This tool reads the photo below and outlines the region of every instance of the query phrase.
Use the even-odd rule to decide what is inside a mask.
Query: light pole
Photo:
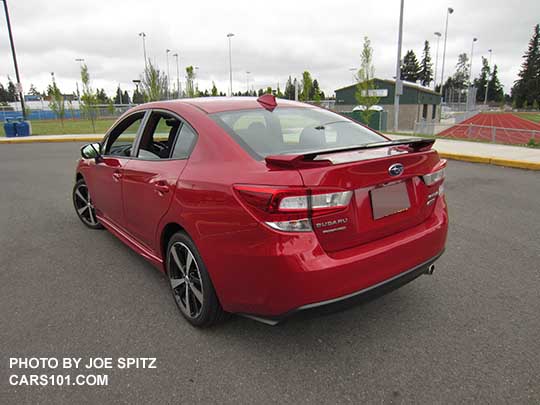
[[[166,94],[167,100],[170,99],[170,88],[169,81],[170,75],[169,58],[169,54],[171,51],[170,49],[166,49],[166,57],[167,69],[166,90]]]
[[[143,52],[144,60],[145,70],[147,67],[147,58],[146,49],[145,40],[146,36],[145,32],[141,32],[138,34],[141,38],[142,36],[143,48]]]
[[[399,24],[398,41],[398,45],[396,67],[395,91],[394,100],[394,132],[398,132],[399,110],[399,98],[402,93],[401,70],[401,58],[402,42],[403,20],[404,0],[401,0],[400,5],[400,15]]]
[[[179,55],[180,54],[176,53],[172,55],[176,58],[176,64],[177,82],[177,98],[181,98],[180,80],[179,77]]]
[[[16,86],[19,94],[22,112],[23,120],[26,120],[26,111],[25,107],[23,91],[19,72],[14,43],[11,26],[9,14],[8,9],[7,0],[0,0],[3,1],[8,31],[13,60],[14,66],[17,82]]]
[[[440,37],[443,35],[439,32],[434,32],[434,36],[435,34],[437,37],[436,57],[435,65],[434,82],[434,86],[436,89],[437,79],[437,71],[438,65],[439,49]]]
[[[444,70],[445,66],[446,48],[447,43],[448,25],[449,15],[453,13],[454,9],[448,6],[446,18],[445,32],[444,43],[443,52],[443,56],[440,86],[441,86],[441,95],[444,84]]]
[[[472,86],[473,78],[473,73],[472,69],[473,65],[474,47],[475,42],[478,40],[475,36],[472,41],[471,48],[470,60],[469,73],[469,85]]]
[[[486,74],[486,85],[485,92],[484,105],[488,104],[487,103],[488,93],[488,89],[489,79],[488,81],[489,71],[487,76]],[[493,49],[490,49],[488,50],[489,54],[489,70],[491,71],[492,50]]]
[[[82,70],[82,63],[86,60],[82,58],[76,58],[75,61],[78,62],[79,62],[80,70]],[[78,80],[76,80],[76,84],[77,96],[79,103],[80,101],[80,94],[78,84]]]
[[[195,75],[194,73],[195,83],[195,88],[197,92],[197,96],[199,94],[198,83],[198,77],[199,67],[197,66],[194,67]]]
[[[350,73],[351,71],[352,77],[352,82],[353,84],[356,83],[357,79],[356,81],[356,76],[355,72],[356,73],[358,69],[355,67],[351,67],[353,68],[349,68]]]
[[[229,56],[230,74],[230,96],[232,97],[233,90],[232,83],[232,58],[231,43],[231,39],[234,35],[233,33],[229,33],[227,34],[229,45]]]

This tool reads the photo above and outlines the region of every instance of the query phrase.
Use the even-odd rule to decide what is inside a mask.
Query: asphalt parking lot
[[[197,331],[182,320],[171,297],[165,277],[108,232],[85,229],[74,214],[70,197],[79,145],[75,143],[0,145],[0,272],[1,336],[0,403],[80,403],[84,402],[169,403],[474,403],[540,403],[540,173],[462,162],[449,162],[446,187],[451,219],[448,244],[433,276],[423,276],[402,288],[375,301],[330,316],[294,320],[273,328],[238,316],[217,328]],[[157,369],[108,370],[108,387],[13,387],[8,384],[10,357],[157,357]]]

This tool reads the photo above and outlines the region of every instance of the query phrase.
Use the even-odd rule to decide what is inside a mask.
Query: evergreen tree
[[[311,100],[311,97],[313,93],[313,81],[311,75],[309,71],[304,71],[302,75],[301,90],[299,97],[300,101],[307,101]]]
[[[9,96],[7,91],[1,83],[0,84],[0,104],[6,104],[8,101]]]
[[[96,97],[98,104],[108,104],[109,100],[109,99],[105,92],[103,88],[102,89],[98,89],[96,92]]]
[[[31,84],[29,89],[28,94],[36,96],[39,96],[40,94],[38,90],[37,92],[37,90],[33,84]]]
[[[517,108],[524,108],[524,104],[528,105],[532,105],[535,100],[540,101],[540,26],[538,23],[534,28],[533,35],[529,43],[528,49],[523,58],[525,59],[521,66],[521,70],[518,75],[518,79],[515,81],[512,93]]]
[[[214,81],[212,81],[212,85],[211,94],[213,96],[218,96],[218,90],[216,86]]]
[[[123,94],[121,90],[120,86],[118,86],[116,92],[116,94],[114,100],[114,104],[122,104],[126,102],[123,99]]]
[[[122,100],[123,103],[126,104],[131,104],[131,100],[129,95],[126,89],[123,93]]]
[[[281,98],[283,98],[283,94],[280,89],[279,83],[278,82],[277,87],[276,97]]]
[[[285,86],[284,97],[285,99],[294,100],[295,94],[295,90],[293,82],[291,78],[291,76],[289,76]]]
[[[8,77],[8,85],[7,89],[8,95],[8,101],[10,102],[14,102],[18,101],[18,96],[15,84],[13,82],[9,76]]]
[[[476,99],[477,102],[483,102],[485,98],[485,90],[491,73],[487,58],[482,57],[482,66],[479,78],[474,79],[474,86],[477,90]]]
[[[407,81],[415,83],[419,78],[421,69],[415,54],[413,50],[408,50],[403,60],[401,68],[401,79]]]
[[[311,98],[313,100],[316,102],[320,102],[321,98],[319,84],[316,78],[313,82],[313,90]]]
[[[469,59],[466,53],[463,53],[458,56],[458,61],[456,65],[456,70],[452,78],[453,85],[454,89],[462,90],[466,88],[470,78],[468,66],[469,66]]]
[[[142,93],[136,88],[133,94],[132,102],[135,104],[140,104],[144,102],[144,97]]]
[[[429,42],[425,40],[422,58],[420,65],[420,70],[418,78],[423,86],[429,86],[433,79],[433,74]]]
[[[494,66],[491,78],[488,84],[488,100],[491,101],[499,102],[504,100],[504,93],[503,88],[499,80],[498,75],[498,69],[496,64]]]

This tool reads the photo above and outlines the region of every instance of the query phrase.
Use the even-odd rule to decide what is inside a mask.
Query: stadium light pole
[[[246,85],[247,93],[245,93],[249,95],[249,76],[251,72],[250,71],[246,71]]]
[[[400,5],[399,32],[398,30],[398,44],[396,66],[396,74],[394,94],[394,132],[398,132],[399,110],[399,102],[400,96],[402,92],[401,71],[401,60],[402,40],[403,22],[404,0],[401,0]]]
[[[228,33],[227,36],[229,44],[229,53],[230,81],[230,96],[232,97],[233,90],[232,83],[232,59],[231,42],[231,38],[235,35],[232,33]]]
[[[166,49],[166,56],[167,70],[167,74],[166,87],[167,85],[166,92],[167,93],[166,95],[168,101],[170,98],[170,87],[169,83],[170,79],[170,71],[169,58],[169,54],[171,51],[170,49]]]
[[[176,60],[176,64],[177,82],[177,98],[181,98],[180,80],[179,75],[179,55],[180,54],[176,53],[172,55],[174,56]]]
[[[450,7],[448,7],[447,11],[445,29],[444,43],[443,52],[443,56],[441,74],[441,79],[440,83],[441,89],[441,95],[444,84],[444,71],[445,65],[446,51],[447,41],[448,27],[449,15],[453,13],[454,9]]]
[[[472,72],[473,64],[474,51],[474,47],[475,41],[476,43],[478,39],[475,37],[474,37],[471,44],[470,64],[469,69],[469,83],[472,87],[473,77],[473,70]]]
[[[146,47],[145,43],[146,33],[144,32],[140,32],[137,34],[141,37],[142,37],[143,47],[143,51],[145,70],[147,67],[147,60]]]
[[[488,77],[490,75],[487,75],[486,78],[486,85],[485,92],[484,105],[488,104],[487,103],[488,93],[488,86],[489,82]],[[489,54],[489,65],[488,65],[491,72],[492,51],[492,49],[490,49],[488,50]]]
[[[443,35],[439,32],[434,32],[434,35],[437,36],[436,58],[435,65],[434,82],[434,86],[436,89],[437,81],[437,75],[438,63],[439,53],[439,49],[440,37]]]
[[[19,72],[14,43],[11,26],[8,8],[7,0],[0,0],[3,1],[6,19],[11,48],[14,66],[17,82],[17,89],[19,94],[21,107],[22,111],[23,120],[27,121],[26,120],[26,111],[22,86]]]

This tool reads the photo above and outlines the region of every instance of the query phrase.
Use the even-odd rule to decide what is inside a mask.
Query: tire
[[[173,235],[169,241],[166,254],[166,268],[173,297],[177,306],[184,317],[191,325],[198,327],[209,327],[223,321],[228,315],[222,308],[207,270],[197,249],[191,238],[183,232],[178,232]],[[187,266],[187,274],[185,270]]]
[[[72,196],[74,207],[78,217],[85,226],[92,229],[103,229],[103,225],[98,220],[95,214],[95,209],[92,203],[88,188],[84,180],[85,179],[79,179],[75,184],[73,188]]]

